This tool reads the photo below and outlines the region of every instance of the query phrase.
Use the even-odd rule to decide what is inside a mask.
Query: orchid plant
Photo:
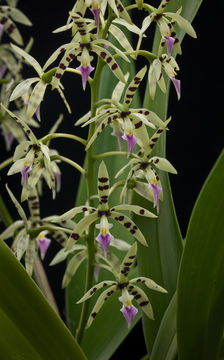
[[[1,187],[0,214],[3,225],[0,235],[0,282],[4,292],[0,300],[0,329],[9,329],[2,334],[2,358],[47,359],[109,359],[129,333],[142,321],[146,355],[142,359],[163,360],[218,359],[222,340],[224,316],[216,317],[223,301],[224,287],[221,278],[224,252],[221,243],[223,224],[216,215],[224,202],[222,194],[217,196],[214,187],[219,187],[223,178],[222,168],[224,160],[222,154],[201,193],[192,215],[184,247],[174,209],[168,175],[177,174],[177,170],[166,157],[165,142],[167,131],[172,128],[172,116],[166,117],[170,82],[180,100],[181,93],[177,55],[182,55],[181,44],[185,33],[196,39],[196,33],[191,24],[202,0],[161,0],[156,7],[143,0],[126,1],[120,0],[75,0],[67,14],[67,22],[53,31],[58,34],[65,32],[71,37],[67,43],[59,43],[42,67],[32,54],[33,38],[25,45],[19,25],[32,26],[31,22],[21,10],[16,0],[0,0],[0,125],[5,151],[10,156],[0,162],[0,170],[9,177],[7,183]],[[43,216],[50,207],[47,202],[57,203],[58,194],[69,191],[63,185],[63,162],[75,169],[75,182],[79,184],[75,202],[62,213],[49,213]],[[61,286],[66,289],[66,318],[63,323],[48,280],[48,263],[56,269],[59,263],[66,263]],[[81,77],[80,93],[90,95],[90,107],[79,119],[75,112],[79,103],[66,100],[67,87],[64,83],[65,73],[71,84],[75,76]],[[55,121],[46,131],[44,126],[46,114],[41,105],[48,102],[49,90],[56,90],[65,105],[63,114],[55,114]],[[75,161],[72,152],[69,158],[50,145],[55,138],[64,144],[68,140],[75,142],[86,157],[83,163]],[[74,122],[73,132],[57,131],[65,117]],[[212,274],[205,287],[202,279],[208,268],[208,261]],[[156,28],[153,47],[149,50],[147,40]],[[38,74],[34,77],[26,77],[27,66]],[[77,130],[88,129],[87,136],[80,137]],[[52,193],[52,200],[44,200],[49,188]],[[211,208],[202,206],[206,201],[216,205]],[[20,180],[16,187],[9,181],[14,178]],[[215,231],[217,242],[213,245],[211,239]],[[12,210],[13,203],[17,211],[15,220]],[[49,257],[50,249],[54,254],[49,262]],[[208,228],[208,219],[213,229]],[[217,330],[213,318],[218,322]]]

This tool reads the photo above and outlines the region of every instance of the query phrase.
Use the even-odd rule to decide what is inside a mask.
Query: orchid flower
[[[121,292],[121,296],[119,297],[119,301],[122,302],[122,307],[120,310],[123,314],[129,328],[133,320],[138,311],[138,309],[131,303],[134,298],[138,304],[146,315],[151,319],[154,319],[152,307],[148,298],[144,291],[134,283],[143,284],[150,289],[164,293],[168,293],[165,289],[157,284],[152,280],[148,278],[144,277],[137,277],[129,280],[128,277],[131,268],[136,259],[137,247],[136,241],[131,247],[124,258],[122,263],[118,274],[114,274],[117,281],[109,280],[105,280],[95,285],[77,302],[78,304],[89,299],[91,297],[100,289],[110,286],[110,287],[103,291],[96,302],[94,307],[87,322],[87,328],[91,325],[94,319],[105,302],[113,293],[117,292]]]
[[[114,130],[112,134],[117,136],[121,146],[122,140],[126,140],[128,143],[128,154],[130,154],[137,141],[142,147],[147,138],[147,132],[145,126],[148,126],[154,129],[156,125],[161,125],[163,122],[155,113],[146,109],[134,109],[130,108],[134,95],[138,88],[148,68],[145,66],[138,72],[129,84],[125,93],[123,103],[119,102],[122,93],[118,88],[119,95],[116,99],[114,94],[111,99],[103,99],[98,103],[106,103],[99,107],[96,116],[88,120],[88,116],[85,116],[76,122],[76,126],[83,123],[83,127],[93,122],[98,123],[95,130],[87,145],[86,150],[90,147],[97,137],[108,124],[112,124]]]
[[[14,8],[10,6],[0,6],[0,30],[6,32],[9,37],[19,45],[23,45],[23,40],[21,35],[17,27],[14,22],[15,21],[24,25],[31,26],[32,24],[28,18],[18,9]],[[9,19],[12,18],[13,20]]]
[[[93,58],[90,53],[94,53],[101,57],[110,68],[116,77],[122,81],[125,82],[123,74],[118,64],[111,53],[100,45],[107,45],[111,47],[115,50],[116,54],[128,62],[130,61],[125,54],[110,42],[104,39],[99,39],[91,40],[91,35],[88,30],[87,25],[84,18],[80,14],[76,13],[72,13],[71,16],[74,22],[77,26],[78,32],[74,38],[73,38],[72,42],[61,46],[54,52],[48,60],[44,67],[44,69],[52,63],[60,54],[64,53],[62,58],[53,77],[53,88],[57,87],[60,82],[62,76],[67,69],[71,61],[77,57],[80,62],[80,66],[76,69],[81,73],[82,79],[83,89],[85,89],[89,74],[95,69],[92,67],[91,62]]]
[[[153,218],[157,217],[153,213],[139,206],[126,204],[113,206],[111,209],[108,204],[110,190],[109,183],[109,177],[105,163],[102,161],[99,167],[98,176],[98,192],[99,204],[97,208],[86,206],[81,206],[75,207],[58,217],[52,219],[53,222],[64,221],[69,219],[73,219],[75,215],[89,211],[89,214],[83,217],[75,226],[66,246],[66,250],[68,250],[74,245],[74,240],[77,241],[82,235],[84,231],[88,228],[90,224],[95,223],[98,219],[101,222],[95,226],[100,230],[97,239],[101,247],[104,254],[106,254],[109,245],[113,237],[110,233],[110,228],[112,227],[108,220],[113,219],[123,226],[141,243],[145,246],[147,246],[147,244],[144,236],[133,221],[126,215],[119,212],[120,210],[131,211],[139,215]]]
[[[164,158],[156,156],[151,157],[151,153],[155,145],[159,139],[163,131],[167,129],[167,126],[171,119],[170,118],[164,122],[162,126],[158,128],[156,132],[152,135],[147,144],[147,147],[139,151],[135,158],[133,158],[122,168],[118,172],[115,177],[116,178],[122,174],[126,168],[130,166],[131,168],[126,178],[125,184],[121,192],[121,199],[124,198],[130,182],[133,178],[134,182],[130,188],[135,190],[136,185],[136,192],[142,196],[148,198],[148,200],[153,201],[154,207],[156,207],[159,213],[159,201],[162,197],[162,186],[158,175],[155,168],[168,172],[175,174],[177,173],[176,170],[168,160]],[[137,179],[143,178],[144,176],[150,189],[146,190],[144,183],[138,183]],[[152,196],[147,192],[152,192]]]
[[[32,84],[37,83],[33,89],[30,96],[27,108],[26,117],[29,120],[34,114],[37,110],[40,104],[43,99],[46,89],[48,85],[53,85],[52,80],[53,82],[53,76],[57,69],[52,69],[47,72],[43,72],[46,70],[48,61],[45,64],[43,68],[40,65],[34,58],[22,49],[15,45],[11,44],[13,50],[25,59],[26,62],[33,67],[39,76],[40,77],[33,77],[22,81],[16,86],[11,95],[10,102],[20,97],[25,94],[27,94]],[[63,87],[59,81],[55,87],[58,92],[69,112],[71,112],[70,106],[67,102],[63,93]]]
[[[23,120],[16,116],[2,105],[5,110],[22,128],[29,140],[24,141],[17,146],[14,153],[13,159],[14,163],[10,168],[7,175],[13,175],[21,171],[22,179],[22,185],[23,185],[21,197],[21,201],[26,200],[29,196],[30,193],[35,187],[43,173],[45,169],[45,178],[47,183],[49,187],[52,191],[53,199],[55,196],[56,188],[54,171],[55,167],[55,163],[52,168],[50,157],[50,151],[47,145],[44,144],[36,138],[33,132],[27,124]]]
[[[53,226],[48,220],[48,218],[41,219],[40,216],[39,197],[35,188],[33,189],[28,198],[28,202],[30,213],[30,218],[28,219],[23,209],[7,185],[6,186],[8,193],[18,212],[20,219],[15,221],[4,230],[0,235],[2,240],[6,240],[12,237],[14,239],[11,247],[16,256],[19,261],[25,256],[25,267],[30,276],[32,275],[34,263],[39,247],[42,261],[43,260],[52,238],[62,245],[65,245],[68,240],[65,229],[67,233],[72,233],[70,221],[66,222],[66,229],[64,224],[63,228]],[[51,230],[38,231],[38,226],[51,228]],[[31,236],[31,232],[37,229],[34,236]]]
[[[161,90],[165,93],[166,91],[166,86],[162,72],[162,70],[166,73],[171,80],[175,88],[177,95],[178,99],[180,99],[181,92],[180,85],[180,80],[176,79],[177,72],[179,69],[179,67],[175,59],[171,56],[170,57],[166,54],[162,54],[160,58],[153,61],[153,62],[150,67],[148,75],[149,90],[150,96],[154,99],[156,88],[156,84],[158,84]]]
[[[164,11],[169,2],[166,0],[162,0],[158,8],[153,8],[152,6],[153,11],[144,19],[142,26],[142,32],[145,32],[148,27],[150,26],[153,21],[157,23],[162,37],[159,48],[158,52],[158,56],[160,56],[163,48],[166,43],[168,56],[169,58],[173,49],[179,54],[181,54],[180,42],[177,36],[174,24],[177,23],[180,28],[186,33],[192,37],[196,39],[196,34],[191,24],[184,18],[180,14],[182,9],[180,8],[176,13],[170,12],[166,12]]]

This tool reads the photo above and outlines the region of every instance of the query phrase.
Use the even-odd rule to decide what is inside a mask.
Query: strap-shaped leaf
[[[177,300],[177,327],[178,349],[178,357],[181,360],[190,359],[194,360],[211,359],[218,359],[220,354],[220,350],[223,337],[224,321],[223,305],[224,299],[224,284],[223,280],[224,264],[224,249],[223,244],[224,224],[223,220],[224,194],[222,190],[224,178],[224,154],[223,150],[220,156],[209,175],[200,193],[193,209],[188,228],[186,238],[186,242],[181,263],[178,281]]]
[[[22,354],[25,359],[31,359],[35,360],[60,358],[69,359],[85,360],[86,358],[80,347],[77,344],[74,338],[49,304],[35,283],[26,272],[24,268],[18,261],[9,248],[5,245],[3,241],[0,241],[0,285],[3,290],[0,299],[0,331],[2,335],[0,340],[1,356],[4,359],[16,358]]]

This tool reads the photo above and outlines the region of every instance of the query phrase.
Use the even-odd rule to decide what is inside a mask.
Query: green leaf
[[[183,256],[181,263],[178,284],[177,328],[179,354],[178,359],[183,360],[218,359],[223,335],[224,323],[224,314],[223,310],[224,298],[224,283],[223,279],[224,267],[224,248],[223,244],[224,224],[223,218],[224,198],[223,188],[224,176],[224,152],[222,152],[206,181],[195,204],[189,224]]]
[[[82,360],[87,359],[79,346],[74,339],[69,331],[48,303],[38,288],[22,266],[4,242],[0,241],[0,286],[2,290],[0,298],[0,336],[1,359],[30,359],[34,360],[49,359],[73,359]]]
[[[145,339],[149,355],[151,353],[153,345],[161,320],[170,300],[176,289],[177,276],[182,249],[182,240],[176,217],[169,181],[168,175],[161,172],[159,172],[160,179],[164,190],[164,200],[161,204],[161,209],[158,220],[151,220],[140,218],[137,219],[137,225],[146,231],[142,233],[147,237],[148,245],[147,249],[139,245],[139,252],[138,261],[140,274],[151,278],[168,291],[168,295],[159,294],[155,293],[151,294],[147,292],[153,307],[155,315],[154,323],[149,320],[143,314],[143,323]],[[148,86],[146,89],[144,101],[144,106],[153,111],[165,121],[167,116],[167,112],[169,92],[169,80],[166,81],[167,89],[167,94],[162,93],[158,87],[154,101],[150,100]],[[187,0],[174,0],[166,7],[166,11],[175,12],[182,6],[182,10],[181,15],[191,23],[202,1],[202,0],[193,1]],[[155,148],[154,155],[165,156],[165,142],[166,144],[165,134],[162,134],[159,142]],[[161,37],[157,28],[154,41],[153,50],[156,54]],[[133,202],[147,208],[146,201],[142,201],[138,196],[134,196]],[[177,34],[178,38],[182,40],[184,36],[183,31],[178,29]],[[169,126],[172,127],[172,120]]]
[[[176,323],[177,301],[177,297],[175,293],[168,306],[162,320],[155,340],[150,358],[150,360],[174,360],[177,355],[177,344]]]

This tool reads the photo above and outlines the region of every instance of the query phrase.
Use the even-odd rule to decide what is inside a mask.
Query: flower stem
[[[58,160],[60,160],[69,164],[75,168],[79,171],[84,175],[86,174],[86,172],[80,165],[66,157],[59,155],[54,155],[50,156],[51,161]]]
[[[62,133],[53,133],[45,136],[41,139],[39,140],[44,144],[45,144],[49,141],[56,138],[67,138],[75,140],[81,143],[85,146],[86,146],[87,142],[86,140],[82,138],[72,134]]]

